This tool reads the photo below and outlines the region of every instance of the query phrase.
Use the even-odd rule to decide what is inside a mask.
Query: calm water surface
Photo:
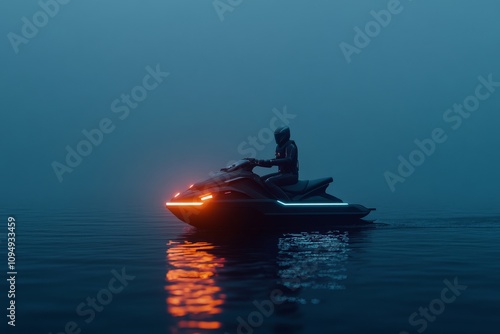
[[[2,221],[0,256],[6,261],[6,220],[8,215],[15,215],[17,222],[17,280],[16,297],[17,309],[16,328],[7,327],[3,314],[2,333],[117,333],[452,333],[498,333],[500,326],[500,215],[456,214],[429,212],[411,215],[379,212],[377,223],[368,227],[322,231],[295,231],[288,233],[232,234],[199,232],[178,221],[160,207],[92,210],[26,210],[0,211]],[[2,279],[2,309],[7,308],[6,285]]]

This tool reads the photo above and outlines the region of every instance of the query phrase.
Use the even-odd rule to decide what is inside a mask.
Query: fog
[[[500,47],[499,2],[492,0],[470,1],[373,1],[224,0],[76,1],[17,1],[3,1],[0,5],[1,57],[1,185],[0,204],[6,207],[151,204],[162,206],[172,195],[226,165],[255,151],[259,159],[272,158],[275,146],[268,141],[271,126],[288,123],[299,148],[301,180],[334,176],[329,192],[347,201],[385,210],[421,208],[472,211],[496,209],[499,202],[500,138]],[[86,155],[67,161],[68,147],[76,152],[81,141],[87,140],[84,130],[97,144],[79,146]],[[260,175],[272,171],[260,168]]]

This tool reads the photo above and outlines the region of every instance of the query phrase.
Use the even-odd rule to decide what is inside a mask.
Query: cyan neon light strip
[[[285,203],[281,201],[278,200],[277,202],[282,205],[285,206],[347,206],[350,204],[346,203]]]

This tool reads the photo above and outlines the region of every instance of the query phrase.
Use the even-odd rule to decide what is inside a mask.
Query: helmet
[[[277,145],[280,146],[284,145],[290,138],[290,128],[288,127],[280,127],[275,130],[274,134]]]

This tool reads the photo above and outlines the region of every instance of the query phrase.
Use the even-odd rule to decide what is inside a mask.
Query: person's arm
[[[259,165],[263,167],[265,167],[280,166],[293,164],[293,162],[297,160],[297,147],[293,144],[292,144],[287,147],[284,158],[275,159],[267,160],[259,160]]]
[[[268,168],[275,166],[271,163],[271,160],[258,160],[257,162],[258,166]]]

